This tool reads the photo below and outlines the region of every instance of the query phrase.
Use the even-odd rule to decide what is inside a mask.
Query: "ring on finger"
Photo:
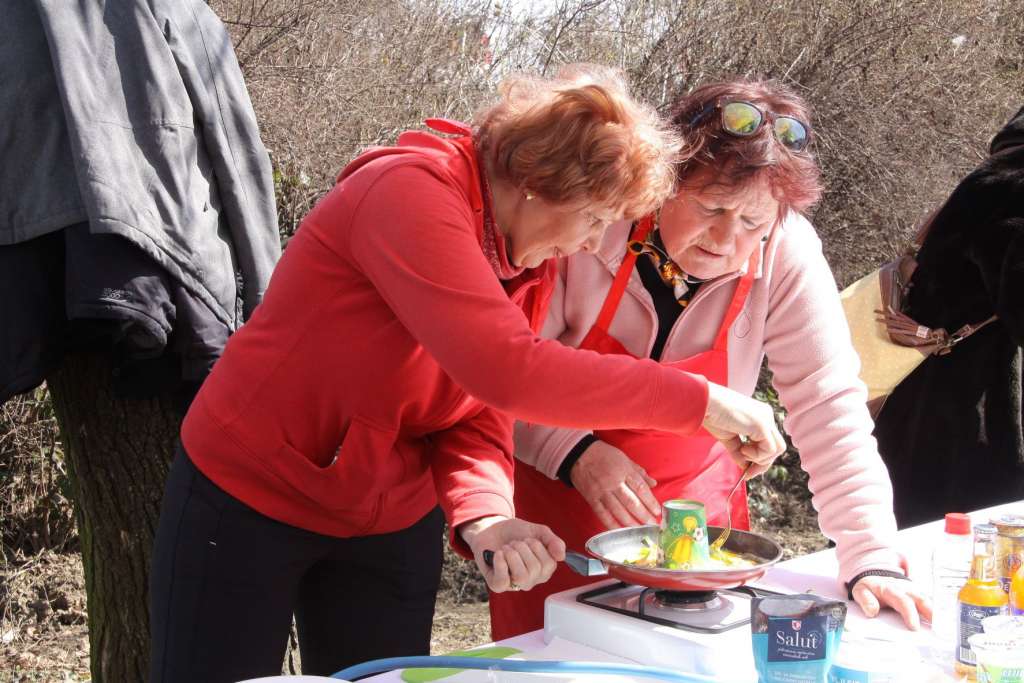
[[[517,584],[515,582],[511,582],[509,586],[509,590],[512,591],[520,591],[521,587]]]

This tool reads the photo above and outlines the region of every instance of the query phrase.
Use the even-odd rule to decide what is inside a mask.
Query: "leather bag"
[[[917,266],[915,249],[883,265],[843,290],[840,296],[851,335],[851,339],[861,361],[860,377],[868,389],[868,407],[873,419],[877,417],[886,399],[900,382],[929,356],[949,354],[957,344],[997,319],[995,315],[979,323],[965,325],[951,334],[942,328],[930,328],[919,323],[906,314],[908,294],[912,285],[912,277]],[[922,244],[931,223],[929,219],[917,236],[916,245]]]

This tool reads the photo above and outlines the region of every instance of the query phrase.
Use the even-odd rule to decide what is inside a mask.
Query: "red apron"
[[[620,449],[658,482],[652,491],[659,502],[680,497],[705,502],[709,525],[723,525],[726,520],[725,499],[741,472],[718,441],[702,429],[688,438],[651,430],[599,430],[594,433],[600,439]],[[579,493],[527,466],[516,466],[515,471],[515,509],[519,518],[547,525],[565,541],[568,549],[582,552],[588,539],[606,529]],[[490,597],[492,637],[497,640],[543,627],[543,601],[550,594],[587,584],[591,579],[577,575],[562,562],[549,581],[526,592],[492,593]],[[752,257],[746,274],[740,279],[711,349],[688,358],[662,365],[706,377],[709,382],[728,385],[727,333],[745,304],[756,271]],[[607,354],[630,354],[607,330],[617,309],[638,256],[628,249],[597,319],[579,347]],[[749,530],[745,485],[732,499],[732,521],[735,528]],[[654,221],[648,217],[639,222],[630,239],[644,240]]]

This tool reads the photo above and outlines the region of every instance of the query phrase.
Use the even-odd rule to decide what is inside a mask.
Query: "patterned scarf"
[[[654,229],[644,241],[632,240],[628,243],[628,247],[634,254],[646,254],[655,268],[665,285],[671,288],[679,305],[685,308],[689,303],[699,286],[703,281],[686,274],[680,266],[668,256],[667,250],[661,238],[659,230]]]
[[[493,198],[483,163],[478,157],[478,162],[484,206],[482,248],[484,254],[496,274],[500,280],[509,280],[523,273],[526,268],[514,266],[509,260],[507,242],[505,236],[497,227],[493,217]]]

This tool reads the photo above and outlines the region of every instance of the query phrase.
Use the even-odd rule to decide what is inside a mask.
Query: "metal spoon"
[[[732,530],[731,511],[731,506],[730,502],[732,497],[738,489],[745,478],[747,472],[754,463],[748,462],[746,466],[742,469],[741,475],[729,493],[726,499],[727,519],[727,524],[718,537],[709,545],[709,554],[712,554],[720,550],[728,538]]]

